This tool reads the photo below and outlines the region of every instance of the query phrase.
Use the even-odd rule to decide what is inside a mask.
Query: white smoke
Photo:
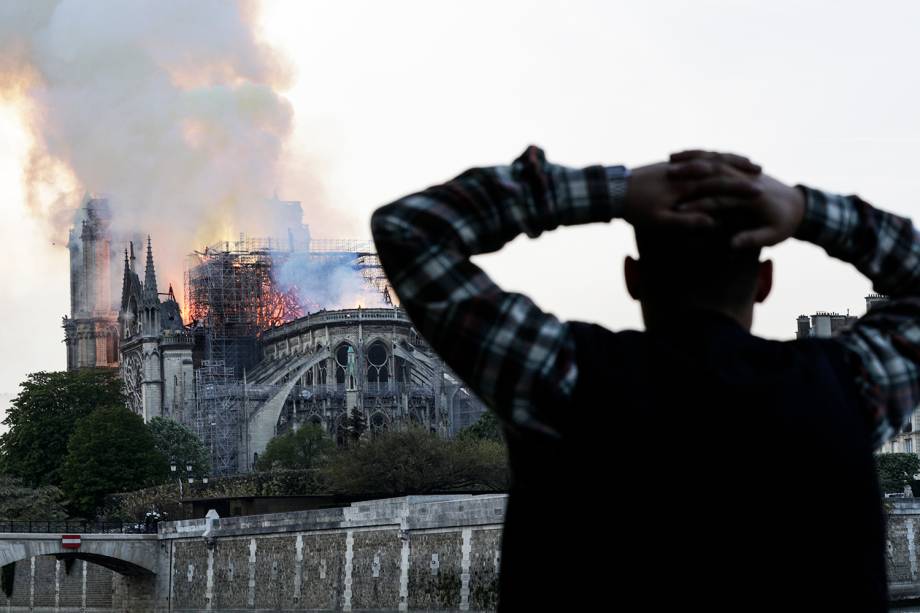
[[[289,102],[276,92],[289,80],[286,68],[269,46],[258,39],[255,4],[242,0],[120,0],[116,2],[73,0],[0,0],[0,97],[17,102],[29,122],[34,142],[26,178],[31,209],[49,222],[59,245],[86,192],[104,192],[113,211],[113,231],[118,235],[152,234],[162,290],[170,282],[181,285],[182,256],[194,248],[244,232],[254,236],[284,236],[266,199],[279,185],[279,162],[292,127],[293,113]]]

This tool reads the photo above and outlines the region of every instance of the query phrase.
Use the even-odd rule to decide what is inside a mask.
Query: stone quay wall
[[[333,610],[374,611],[423,610],[492,611],[496,606],[501,530],[505,507],[505,496],[413,497],[356,503],[348,507],[314,511],[217,519],[207,535],[207,519],[161,524],[158,569],[152,588],[136,585],[133,579],[81,560],[65,561],[49,556],[35,557],[17,562],[12,599],[0,592],[0,613],[67,611],[162,611],[176,612],[201,611]],[[889,584],[892,600],[920,598],[920,499],[886,500],[888,520],[887,555]]]
[[[211,610],[492,610],[496,603],[501,529],[506,499],[504,495],[462,497],[411,497],[367,502],[336,509],[220,519],[207,536],[207,519],[166,524],[159,535],[169,545],[169,593],[158,593],[159,607],[176,612]]]
[[[310,610],[361,611],[437,610],[488,611],[496,608],[501,532],[506,500],[505,495],[421,496],[362,502],[343,508],[219,519],[182,521],[160,524],[157,573],[148,583],[78,560],[68,564],[49,555],[18,561],[12,599],[0,592],[0,613],[26,611],[159,611],[176,613],[198,611],[295,611]]]

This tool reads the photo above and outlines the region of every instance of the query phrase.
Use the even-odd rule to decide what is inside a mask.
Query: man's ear
[[[627,255],[624,262],[624,275],[628,292],[633,299],[640,300],[641,290],[641,278],[639,261]]]
[[[765,301],[771,292],[773,284],[773,271],[774,269],[772,260],[767,260],[759,263],[758,275],[755,296],[755,303],[761,303]]]

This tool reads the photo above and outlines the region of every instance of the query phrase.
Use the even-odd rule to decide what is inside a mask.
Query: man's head
[[[730,246],[730,239],[736,230],[728,224],[716,229],[691,230],[661,226],[634,229],[640,259],[627,258],[625,265],[626,282],[630,295],[641,302],[647,327],[654,327],[661,316],[674,309],[690,307],[720,312],[733,318],[747,328],[751,326],[753,305],[766,299],[772,287],[772,261],[760,262],[760,249],[735,249]]]

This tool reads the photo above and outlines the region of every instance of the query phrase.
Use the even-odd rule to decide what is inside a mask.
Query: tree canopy
[[[445,440],[422,429],[412,429],[404,432],[394,431],[383,432],[370,439],[338,452],[324,469],[330,484],[337,491],[347,493],[397,495],[466,489],[502,490],[508,485],[507,462],[504,445],[492,441],[470,440]]]
[[[67,444],[77,422],[98,407],[124,406],[122,383],[114,370],[82,370],[70,372],[41,372],[30,374],[21,387],[20,394],[12,401],[3,424],[9,428],[0,438],[0,471],[20,479],[26,486],[62,485],[61,469],[67,450]]]
[[[885,493],[896,492],[902,492],[905,485],[909,484],[914,480],[914,476],[920,472],[920,456],[912,453],[890,453],[877,455],[876,460],[881,490]]]
[[[59,488],[52,486],[43,486],[36,488],[31,488],[23,485],[19,479],[4,475],[0,475],[0,520],[60,520],[67,519],[68,515],[65,506],[64,494]]]
[[[486,440],[498,442],[504,441],[502,427],[494,412],[487,410],[475,423],[461,430],[458,434],[458,438],[463,439]]]
[[[193,474],[199,477],[210,474],[210,458],[207,450],[193,431],[186,426],[171,419],[160,417],[155,417],[148,422],[147,426],[153,438],[155,448],[168,466],[169,462],[174,461],[183,467],[179,469],[184,471],[187,464],[191,464],[193,468]],[[163,475],[164,479],[169,477],[169,471],[167,467],[167,473]]]
[[[156,448],[153,436],[140,417],[123,406],[110,406],[98,408],[78,422],[70,439],[62,471],[64,491],[70,496],[72,510],[86,517],[91,517],[103,501],[106,494],[131,490],[153,485],[161,481],[168,468],[166,461]]]
[[[257,470],[268,470],[275,466],[290,469],[309,469],[318,467],[335,450],[335,444],[325,433],[321,427],[313,424],[305,424],[295,431],[293,430],[272,439],[267,446],[265,451],[259,458],[256,466]]]

